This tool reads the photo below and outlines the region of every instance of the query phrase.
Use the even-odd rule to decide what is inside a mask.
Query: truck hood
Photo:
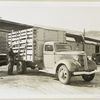
[[[87,54],[83,51],[65,51],[63,52],[57,52],[54,54],[61,54],[59,55],[63,54],[61,55],[65,54],[69,55],[67,54],[72,55],[83,55]]]

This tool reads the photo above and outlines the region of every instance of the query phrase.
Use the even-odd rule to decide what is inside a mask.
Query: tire
[[[60,82],[64,84],[68,84],[70,80],[71,76],[70,72],[69,71],[66,66],[67,65],[61,65],[58,70],[58,71],[57,75]]]
[[[89,75],[82,75],[82,78],[86,81],[88,82],[93,80],[95,75],[96,74],[93,74]]]
[[[17,64],[17,73],[20,74],[24,74],[26,71],[26,66],[25,62],[19,61]]]

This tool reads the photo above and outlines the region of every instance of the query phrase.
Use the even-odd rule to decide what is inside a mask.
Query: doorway
[[[96,45],[95,48],[95,53],[99,53],[99,45]]]

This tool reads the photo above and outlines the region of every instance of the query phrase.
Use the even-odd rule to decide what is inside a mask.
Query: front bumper
[[[96,70],[88,72],[86,71],[77,72],[73,72],[73,75],[84,75],[82,74],[88,75],[93,74],[99,72],[100,72],[100,69],[96,69]]]

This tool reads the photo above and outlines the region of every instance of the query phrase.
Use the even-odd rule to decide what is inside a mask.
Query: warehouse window
[[[45,51],[53,51],[53,46],[51,45],[45,45]]]

